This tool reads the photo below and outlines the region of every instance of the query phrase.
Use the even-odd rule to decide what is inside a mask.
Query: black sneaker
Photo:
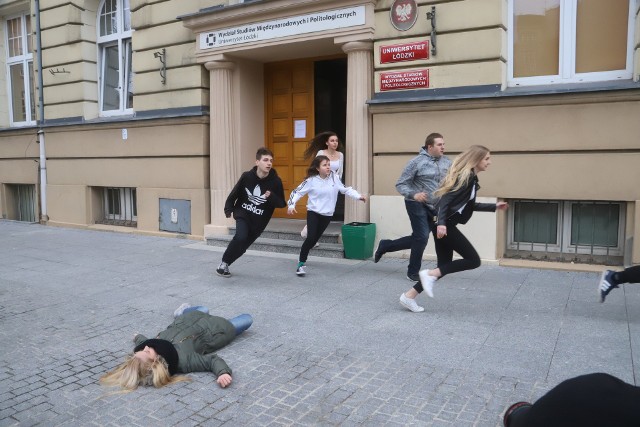
[[[409,272],[406,277],[407,277],[408,280],[413,282],[416,283],[420,281],[419,274],[417,273],[413,274],[409,274]]]
[[[374,263],[378,263],[382,256],[384,255],[385,251],[382,250],[383,242],[387,242],[389,241],[385,239],[380,241],[377,249],[374,256]]]
[[[611,290],[618,287],[618,284],[615,283],[613,276],[615,272],[611,270],[605,270],[602,274],[598,286],[598,293],[601,304],[604,302],[606,297]]]
[[[227,264],[223,262],[220,265],[216,270],[216,272],[219,276],[227,278],[231,277],[231,273],[230,272]]]

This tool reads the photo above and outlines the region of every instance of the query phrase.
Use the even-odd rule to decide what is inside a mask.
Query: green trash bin
[[[360,259],[364,260],[373,256],[376,231],[376,227],[375,223],[367,223],[354,222],[342,225],[342,237],[345,257],[349,259]]]

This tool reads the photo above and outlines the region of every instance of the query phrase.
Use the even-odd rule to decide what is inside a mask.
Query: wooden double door
[[[291,191],[305,178],[310,161],[304,158],[304,153],[314,135],[320,131],[333,130],[338,134],[339,138],[343,138],[346,126],[346,58],[307,59],[265,64],[264,72],[265,80],[265,135],[266,145],[274,152],[274,166],[282,180],[286,198],[290,196]],[[306,219],[306,196],[295,205],[298,213],[291,218]],[[289,217],[285,209],[277,209],[273,217]],[[343,209],[340,202],[337,210]]]

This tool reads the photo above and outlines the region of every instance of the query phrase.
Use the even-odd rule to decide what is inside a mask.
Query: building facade
[[[640,6],[638,0],[376,0],[275,0],[231,1],[76,0],[0,1],[4,72],[0,81],[0,147],[0,211],[3,218],[144,233],[179,233],[196,238],[227,232],[230,223],[221,207],[241,172],[253,164],[254,151],[263,144],[272,149],[287,194],[303,178],[308,164],[302,153],[315,133],[335,129],[345,146],[345,182],[371,196],[368,204],[344,202],[344,221],[375,221],[379,238],[393,238],[410,232],[403,203],[393,186],[405,163],[417,153],[429,132],[442,132],[450,157],[477,143],[491,148],[493,165],[481,178],[481,197],[510,202],[507,213],[478,215],[464,228],[484,259],[522,258],[619,264],[640,263],[640,83]]]

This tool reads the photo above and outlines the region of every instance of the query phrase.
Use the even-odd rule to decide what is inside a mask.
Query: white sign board
[[[365,5],[346,8],[266,21],[237,27],[232,27],[199,34],[199,45],[201,50],[267,40],[301,34],[365,25]]]
[[[294,138],[299,139],[306,138],[306,120],[294,120]]]

